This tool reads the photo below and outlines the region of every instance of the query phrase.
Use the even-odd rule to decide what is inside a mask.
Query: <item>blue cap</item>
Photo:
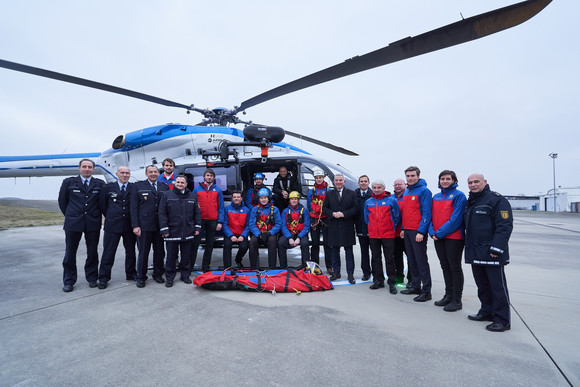
[[[264,180],[265,178],[264,174],[260,172],[258,172],[254,174],[253,178],[254,180],[256,179],[260,179]]]

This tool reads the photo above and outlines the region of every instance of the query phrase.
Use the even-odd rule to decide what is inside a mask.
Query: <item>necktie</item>
[[[156,194],[157,192],[157,190],[156,183],[152,183],[153,189]]]
[[[85,179],[84,184],[84,189],[87,190],[88,188],[88,179]]]
[[[123,194],[125,194],[125,185],[123,184],[121,188],[122,195]]]

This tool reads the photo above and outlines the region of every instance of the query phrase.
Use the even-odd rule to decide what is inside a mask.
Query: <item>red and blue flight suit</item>
[[[309,190],[307,197],[307,206],[310,216],[310,232],[312,241],[310,255],[311,260],[319,264],[320,244],[320,237],[322,233],[326,269],[328,272],[332,272],[332,255],[330,247],[328,244],[328,226],[324,223],[326,216],[322,211],[324,201],[329,190],[327,181],[320,185],[315,184],[313,188]]]
[[[364,207],[364,218],[365,222],[368,226],[369,239],[372,257],[371,261],[374,284],[383,285],[385,280],[383,269],[381,253],[381,247],[385,259],[386,271],[388,278],[387,282],[396,291],[394,287],[396,280],[396,269],[394,259],[394,245],[395,231],[401,220],[398,201],[386,191],[379,195],[374,195],[365,202]]]
[[[235,261],[239,267],[243,267],[242,260],[249,247],[248,241],[250,214],[251,210],[242,203],[238,206],[232,203],[225,208],[225,213],[224,218],[223,229],[225,236],[223,250],[223,255],[224,269],[232,266],[232,251],[233,243],[231,239],[232,236],[239,237],[244,237],[243,241],[238,242],[238,251],[236,255]]]
[[[268,268],[273,270],[276,266],[277,256],[277,245],[278,233],[282,227],[282,223],[279,210],[273,205],[271,199],[266,206],[259,204],[252,209],[250,217],[249,225],[252,236],[249,242],[249,253],[251,269],[256,270],[260,269],[259,258],[259,244],[266,245],[268,249]]]
[[[281,268],[287,268],[287,250],[289,247],[289,240],[299,238],[301,242],[299,242],[301,253],[301,264],[306,267],[306,262],[310,260],[308,234],[310,227],[310,215],[304,206],[299,203],[296,207],[288,206],[282,213],[282,226],[281,228],[282,234],[279,238],[278,243],[278,252]]]
[[[445,306],[452,301],[460,305],[461,303],[464,281],[464,277],[461,265],[463,251],[465,243],[464,238],[464,211],[467,204],[467,200],[465,194],[456,188],[459,184],[455,183],[447,188],[438,187],[442,190],[433,196],[432,203],[432,220],[429,230],[429,236],[438,238],[434,242],[435,247],[443,273],[445,285],[445,295],[437,306]]]
[[[157,181],[160,182],[162,182],[168,185],[171,191],[174,187],[174,186],[176,175],[174,171],[168,179],[163,172],[160,176],[159,176]]]
[[[245,201],[244,204],[250,209],[258,205],[259,201],[259,191],[262,189],[266,189],[268,192],[270,198],[272,198],[272,191],[262,183],[265,179],[264,174],[260,172],[256,172],[253,177],[254,181],[258,179],[262,181],[260,185],[255,184],[249,188],[244,196]]]
[[[197,196],[198,203],[201,210],[201,228],[205,233],[205,248],[201,268],[203,272],[209,271],[212,256],[216,230],[218,223],[224,224],[224,203],[222,190],[213,182],[209,187],[205,182],[201,182],[193,191]],[[201,241],[202,232],[194,239],[191,264],[194,267],[196,261],[198,249]]]
[[[402,219],[402,229],[404,233],[405,250],[407,255],[409,270],[411,271],[412,283],[412,287],[401,292],[407,294],[424,294],[426,298],[431,298],[431,279],[427,253],[427,239],[429,238],[424,237],[422,242],[417,242],[416,239],[417,234],[427,235],[432,215],[432,193],[427,187],[426,181],[421,178],[416,184],[408,186],[403,195],[402,206],[399,202]]]

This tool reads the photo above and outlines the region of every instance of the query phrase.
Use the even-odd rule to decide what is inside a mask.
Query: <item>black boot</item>
[[[445,306],[449,304],[453,299],[451,295],[447,295],[446,293],[443,298],[439,300],[434,302],[434,305],[439,306]]]

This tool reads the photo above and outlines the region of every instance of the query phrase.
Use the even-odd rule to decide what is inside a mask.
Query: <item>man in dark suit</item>
[[[341,271],[340,247],[344,247],[345,253],[348,278],[349,283],[355,284],[354,273],[354,260],[353,247],[356,243],[355,234],[355,227],[356,217],[358,210],[357,198],[355,192],[344,187],[345,183],[345,177],[341,173],[334,176],[334,189],[329,191],[326,196],[323,206],[323,211],[328,220],[328,225],[329,245],[332,251],[333,274],[330,278],[331,281],[341,278],[340,269]]]
[[[85,264],[85,277],[91,288],[97,287],[98,269],[98,253],[97,249],[99,240],[102,217],[98,202],[101,189],[104,184],[102,180],[92,177],[96,164],[90,159],[82,159],[79,164],[80,176],[65,178],[59,191],[58,204],[65,217],[64,225],[66,249],[63,264],[63,292],[71,292],[77,279],[76,255],[81,238],[84,233],[87,250],[87,258]]]
[[[133,232],[131,224],[130,211],[130,195],[134,184],[128,182],[131,174],[129,168],[125,166],[121,166],[117,170],[116,174],[118,181],[110,183],[104,185],[99,198],[99,204],[101,211],[105,217],[104,230],[103,252],[99,272],[99,289],[105,289],[111,277],[111,271],[114,264],[115,256],[120,239],[122,238],[125,251],[125,267],[126,279],[131,281],[135,280],[136,272],[136,236]]]
[[[158,168],[154,165],[150,165],[146,167],[146,180],[135,183],[131,194],[130,205],[131,221],[134,233],[138,238],[138,242],[139,252],[137,262],[137,287],[143,288],[147,279],[148,257],[152,245],[153,247],[153,279],[158,283],[164,283],[163,275],[164,269],[164,259],[165,253],[163,239],[160,233],[158,214],[158,207],[162,192],[169,191],[169,187],[166,183],[158,182],[159,172]]]

